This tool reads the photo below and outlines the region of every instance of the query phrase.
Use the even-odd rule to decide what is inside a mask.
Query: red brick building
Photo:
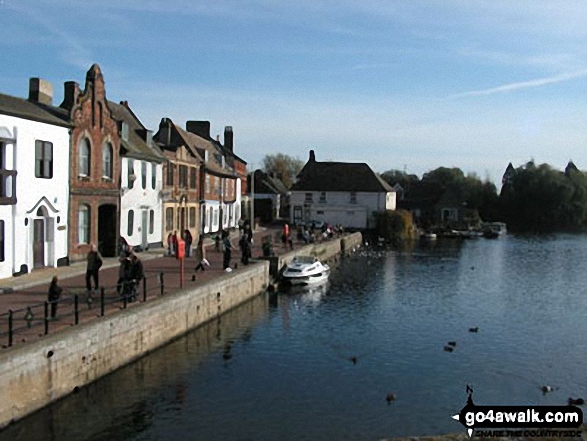
[[[64,102],[59,106],[69,111],[74,128],[71,135],[70,166],[69,241],[69,260],[79,260],[85,257],[92,243],[97,245],[104,257],[115,256],[118,233],[120,190],[119,180],[120,172],[119,153],[120,149],[119,130],[117,123],[113,118],[106,99],[104,79],[99,66],[95,63],[87,72],[84,91],[80,90],[79,85],[75,82],[65,82]]]

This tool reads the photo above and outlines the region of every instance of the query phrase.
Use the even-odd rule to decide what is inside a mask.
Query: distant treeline
[[[387,171],[380,176],[391,185],[399,184],[403,190],[403,194],[398,194],[398,207],[413,211],[419,209],[421,226],[426,227],[435,223],[435,207],[439,200],[448,194],[452,200],[457,201],[471,213],[476,213],[483,222],[502,221],[507,222],[508,230],[522,232],[539,232],[574,231],[587,229],[587,174],[578,170],[571,161],[563,173],[547,164],[537,165],[531,161],[515,169],[511,164],[507,168],[503,178],[503,184],[499,196],[495,185],[487,179],[482,180],[474,174],[465,175],[459,168],[449,168],[441,167],[424,174],[422,178],[396,170]]]

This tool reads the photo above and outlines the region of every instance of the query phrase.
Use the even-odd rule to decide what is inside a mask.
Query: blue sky
[[[222,134],[225,125],[233,125],[236,153],[258,167],[264,155],[281,152],[306,160],[309,149],[315,149],[318,160],[362,161],[376,170],[403,169],[419,175],[439,166],[458,167],[498,183],[509,161],[518,166],[532,159],[563,169],[570,158],[582,169],[587,169],[587,53],[587,4],[583,1],[503,0],[338,0],[334,1],[154,0],[0,0],[1,92],[26,98],[29,77],[38,76],[54,82],[56,102],[61,102],[63,81],[76,80],[82,85],[91,63],[101,64],[109,100],[127,100],[144,124],[156,131],[161,117],[169,117],[182,126],[188,119],[211,120],[212,135]]]

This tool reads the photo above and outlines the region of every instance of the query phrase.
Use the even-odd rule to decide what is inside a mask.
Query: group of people
[[[117,293],[122,297],[126,297],[128,301],[132,302],[136,300],[137,294],[137,288],[140,282],[144,277],[144,270],[142,262],[137,254],[133,252],[132,248],[128,244],[122,236],[119,241],[119,248],[118,253],[120,265],[117,286]]]
[[[177,230],[172,233],[168,233],[167,242],[168,247],[167,254],[169,256],[176,256],[178,249],[178,241]],[[185,229],[181,235],[182,240],[185,242],[185,249],[186,257],[191,257],[191,250],[193,242],[193,237],[191,233],[188,229]]]

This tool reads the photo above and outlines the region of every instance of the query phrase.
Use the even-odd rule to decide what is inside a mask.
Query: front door
[[[45,221],[42,219],[35,219],[33,225],[33,260],[34,268],[41,268],[45,266]]]
[[[141,233],[142,237],[141,244],[142,249],[145,250],[148,248],[148,238],[147,234],[148,222],[148,214],[147,210],[143,210],[142,213],[142,218]]]

